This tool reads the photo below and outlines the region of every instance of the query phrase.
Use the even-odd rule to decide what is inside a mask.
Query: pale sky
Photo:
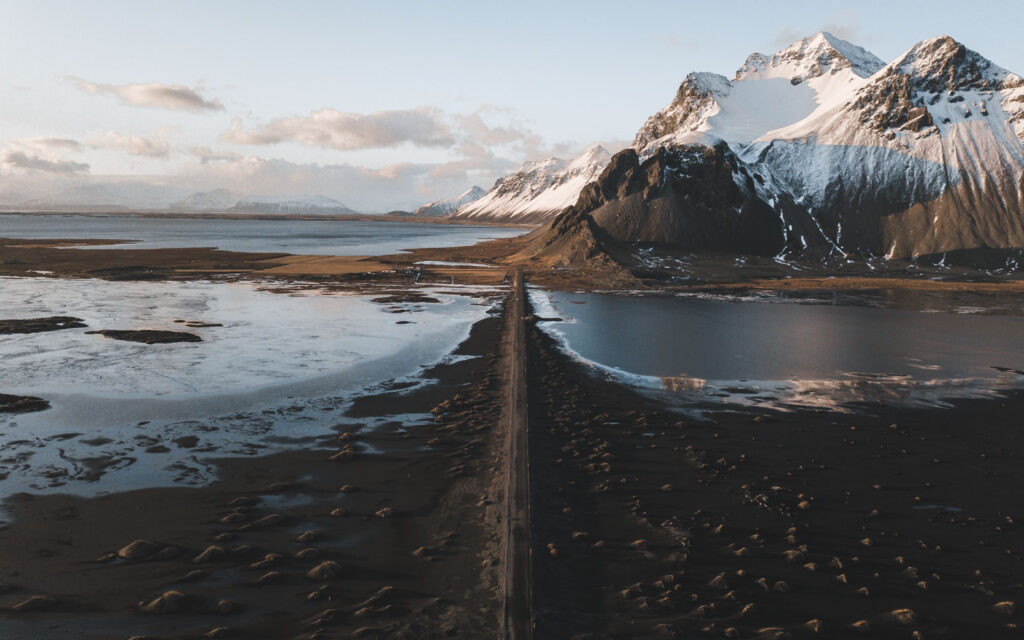
[[[0,0],[0,203],[4,193],[36,197],[74,185],[135,181],[195,191],[223,187],[249,194],[323,193],[363,211],[414,207],[432,198],[454,195],[475,183],[484,188],[525,160],[571,153],[596,140],[619,146],[629,141],[647,117],[670,101],[680,81],[689,71],[712,71],[731,77],[750,52],[770,53],[822,29],[869,49],[887,62],[922,39],[947,33],[1010,71],[1024,74],[1024,51],[1020,39],[1024,2],[783,2],[553,2],[425,2],[95,1]]]

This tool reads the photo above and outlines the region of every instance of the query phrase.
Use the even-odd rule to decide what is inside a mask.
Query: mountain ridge
[[[639,129],[632,148],[610,162],[629,164],[629,170],[602,174],[599,181],[604,200],[591,202],[587,214],[618,242],[659,244],[692,250],[727,250],[818,258],[857,255],[909,258],[953,251],[1024,248],[1024,81],[947,36],[922,40],[887,65],[860,47],[822,33],[801,40],[773,55],[751,54],[732,80],[716,74],[688,73],[669,105],[652,116]],[[702,180],[710,180],[717,190],[699,187]]]

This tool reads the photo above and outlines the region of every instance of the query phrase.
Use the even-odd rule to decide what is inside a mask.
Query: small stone
[[[285,578],[284,574],[277,571],[270,571],[261,576],[257,581],[257,584],[262,585],[273,584],[281,582]]]
[[[335,562],[329,560],[321,563],[307,572],[307,577],[320,580],[325,579],[332,579],[340,577],[342,573],[342,566]]]
[[[154,555],[164,547],[148,540],[140,539],[134,541],[118,550],[117,556],[125,560],[132,561],[137,561],[146,559]]]
[[[260,560],[249,565],[249,568],[259,570],[266,569],[279,563],[284,558],[281,554],[271,553],[266,555]]]
[[[164,593],[147,603],[140,603],[141,610],[147,613],[156,613],[161,614],[178,612],[182,607],[186,597],[180,592],[175,590],[171,590]]]
[[[890,616],[900,623],[908,625],[914,623],[916,619],[916,615],[914,611],[905,607],[904,609],[897,609],[890,612]]]
[[[995,604],[992,608],[995,612],[1006,615],[1013,615],[1015,608],[1015,603],[1012,601],[1002,601]]]
[[[191,561],[194,563],[205,563],[216,562],[224,559],[228,555],[225,549],[216,545],[211,545],[204,550]]]
[[[801,562],[805,559],[805,554],[801,551],[797,549],[792,549],[784,552],[783,554],[787,561],[792,563]]]
[[[37,611],[51,608],[60,603],[60,599],[49,595],[35,595],[19,602],[12,607],[12,610],[18,612],[24,612]]]

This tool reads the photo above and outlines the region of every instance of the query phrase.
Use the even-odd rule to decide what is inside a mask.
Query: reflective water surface
[[[224,250],[250,252],[277,252],[322,255],[377,255],[397,253],[408,249],[470,245],[483,240],[512,237],[524,233],[527,229],[499,227],[365,220],[292,220],[146,217],[102,215],[13,215],[0,215],[0,237],[46,239],[121,239],[138,242],[103,247],[140,249],[159,248],[210,247]]]
[[[0,414],[0,499],[19,491],[92,494],[173,483],[204,484],[215,477],[210,457],[260,454],[305,444],[346,420],[343,415],[353,395],[387,381],[412,379],[425,367],[443,360],[468,335],[471,325],[490,313],[490,289],[446,286],[444,290],[422,289],[439,303],[378,304],[361,295],[331,295],[297,288],[291,295],[263,291],[251,283],[171,282],[116,282],[100,280],[0,277],[0,319],[67,315],[81,318],[89,327],[33,334],[0,335],[0,393],[39,396],[51,402],[51,409],[27,414]],[[200,336],[203,342],[144,345],[85,333],[97,329],[153,329],[187,331]],[[176,320],[196,321],[217,326],[191,328]],[[457,292],[483,294],[484,300]]]
[[[1024,384],[1024,316],[979,314],[978,309],[944,305],[937,308],[926,304],[873,306],[715,299],[531,291],[539,315],[563,320],[541,324],[581,358],[642,386],[663,388],[693,400],[727,401],[755,405],[836,406],[860,402],[907,402],[917,404],[937,404],[948,398],[985,395]]]

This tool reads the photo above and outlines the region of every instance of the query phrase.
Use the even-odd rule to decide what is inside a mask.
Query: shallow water
[[[446,357],[468,335],[471,325],[489,313],[489,306],[447,285],[443,291],[422,288],[441,303],[386,305],[370,302],[370,296],[330,295],[315,291],[298,291],[290,295],[267,292],[250,283],[170,282],[116,282],[82,279],[0,278],[0,319],[68,315],[84,319],[88,328],[0,337],[0,392],[43,397],[53,403],[49,410],[19,415],[0,414],[0,499],[17,491],[63,491],[87,494],[174,483],[203,484],[214,478],[208,458],[232,455],[255,455],[307,444],[347,421],[342,414],[354,394],[390,380],[409,378]],[[201,335],[203,342],[146,345],[85,334],[90,330],[137,328],[181,330]],[[174,319],[220,323],[221,327],[187,328]],[[467,294],[485,290],[466,287]]]
[[[690,400],[728,401],[751,405],[839,406],[859,402],[904,402],[914,404],[940,404],[948,398],[985,395],[1024,384],[1024,317],[886,307],[759,302],[673,297],[645,297],[608,294],[580,294],[531,291],[539,315],[564,319],[541,324],[583,359],[641,386],[669,389]]]
[[[470,245],[484,240],[513,237],[525,233],[526,229],[499,227],[360,220],[290,220],[144,217],[103,215],[17,215],[0,215],[0,237],[46,239],[120,239],[137,241],[130,244],[109,245],[102,248],[128,248],[132,249],[210,247],[229,251],[287,253],[325,255],[378,255],[398,253],[404,250],[429,247],[434,248]]]

